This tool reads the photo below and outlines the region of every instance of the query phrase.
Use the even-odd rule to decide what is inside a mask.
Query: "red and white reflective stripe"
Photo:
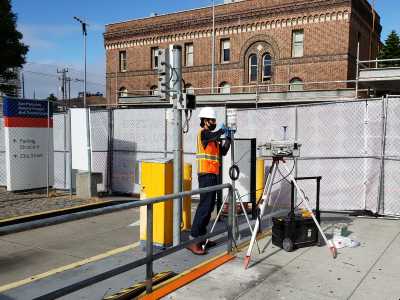
[[[50,119],[44,118],[37,118],[15,117],[4,117],[4,126],[7,127],[12,127],[16,128],[20,127],[25,128],[53,128],[53,120],[51,117]]]

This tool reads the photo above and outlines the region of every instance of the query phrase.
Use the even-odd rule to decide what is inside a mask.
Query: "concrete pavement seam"
[[[353,290],[347,299],[350,300],[361,285],[370,273],[372,270],[381,259],[383,256],[385,254],[395,241],[400,235],[400,231],[399,231],[386,247],[376,260],[368,270],[365,275],[364,275],[360,281]]]

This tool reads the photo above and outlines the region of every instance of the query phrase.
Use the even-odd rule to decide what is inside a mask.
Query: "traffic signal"
[[[159,78],[158,87],[159,93],[161,100],[164,100],[169,101],[169,81],[170,77],[169,58],[169,51],[165,49],[159,49],[158,51],[157,49],[158,61],[158,74]]]

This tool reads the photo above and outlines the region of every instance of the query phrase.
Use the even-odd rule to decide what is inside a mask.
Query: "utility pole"
[[[182,98],[182,47],[179,45],[170,45],[169,48],[170,79],[169,83],[170,97],[170,101],[173,105],[173,113],[174,117],[173,130],[173,146],[174,168],[174,193],[178,193],[183,190],[182,179],[183,171],[182,173],[183,163],[182,118],[182,112],[178,107]],[[176,246],[180,244],[181,240],[181,230],[182,208],[182,198],[174,199],[173,212],[173,245]]]
[[[63,68],[62,70],[57,69],[57,73],[59,74],[63,74],[60,76],[62,77],[58,79],[61,80],[62,99],[65,103],[66,97],[67,99],[66,93],[67,95],[66,88],[66,74],[68,71],[68,69],[67,68]]]
[[[67,95],[68,101],[68,108],[71,108],[71,78],[69,77],[67,77],[66,80],[68,84],[68,97]]]

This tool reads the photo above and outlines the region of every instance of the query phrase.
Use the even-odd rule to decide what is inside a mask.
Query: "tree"
[[[25,58],[28,51],[29,47],[21,42],[23,36],[16,28],[16,23],[17,17],[12,11],[11,0],[0,0],[0,73],[0,77],[3,82],[0,86],[0,90],[8,94],[13,89],[15,94],[16,87],[8,83],[9,81],[17,79],[18,75],[14,68],[21,68],[25,62]]]
[[[55,101],[59,100],[58,99],[52,92],[47,98],[46,100]]]
[[[388,36],[381,50],[379,57],[379,59],[400,59],[400,39],[398,34],[393,30]],[[381,64],[384,66],[400,66],[400,61],[396,62],[387,62]]]

